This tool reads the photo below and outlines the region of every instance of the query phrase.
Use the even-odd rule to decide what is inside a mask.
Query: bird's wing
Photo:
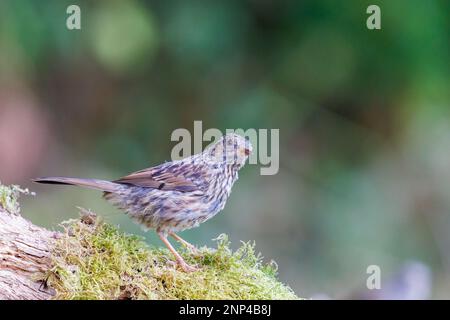
[[[137,186],[157,189],[166,191],[171,190],[183,192],[192,192],[200,189],[198,184],[195,183],[184,174],[184,171],[188,169],[180,164],[171,163],[145,169],[133,173],[112,182]]]

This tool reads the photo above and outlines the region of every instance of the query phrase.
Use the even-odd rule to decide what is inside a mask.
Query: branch
[[[51,268],[51,251],[55,241],[55,233],[36,226],[19,215],[9,212],[4,209],[0,208],[0,299],[35,299],[49,299],[56,293],[51,288],[47,288],[42,282],[37,282],[32,279],[33,275],[39,272],[45,272]]]
[[[62,232],[52,232],[37,226],[20,216],[20,208],[17,200],[19,193],[29,193],[17,187],[7,187],[0,185],[0,299],[255,299],[298,299],[292,289],[276,280],[276,263],[263,264],[261,256],[254,253],[254,244],[245,243],[234,252],[229,248],[230,244],[226,235],[222,235],[217,238],[217,249],[202,247],[195,251],[184,248],[179,251],[189,263],[200,266],[200,272],[185,273],[177,269],[172,254],[166,249],[150,247],[139,237],[122,233],[116,228],[102,221],[95,215],[81,208],[82,218],[62,223]]]

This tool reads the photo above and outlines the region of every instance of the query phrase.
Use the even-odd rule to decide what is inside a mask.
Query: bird
[[[126,213],[133,221],[142,226],[144,230],[154,229],[161,240],[174,256],[179,267],[185,272],[192,272],[201,269],[187,263],[168,240],[168,236],[172,237],[182,245],[196,252],[196,247],[180,237],[177,233],[197,226],[213,217],[224,208],[233,186],[238,179],[238,172],[245,164],[253,149],[249,139],[235,133],[227,133],[210,144],[201,152],[178,160],[168,161],[158,165],[135,172],[113,181],[70,177],[44,177],[33,179],[36,183],[71,185],[95,189],[103,192],[103,196],[106,200]]]

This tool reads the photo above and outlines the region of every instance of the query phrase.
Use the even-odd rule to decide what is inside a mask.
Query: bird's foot
[[[189,251],[194,254],[197,255],[199,254],[199,250],[192,244],[182,238],[176,234],[172,232],[169,234],[178,241],[183,246],[189,250],[187,251]]]
[[[189,251],[193,254],[195,255],[199,255],[200,252],[198,248],[191,244],[183,244],[188,250]]]
[[[178,262],[177,260],[178,266],[180,266],[183,271],[187,273],[192,272],[198,271],[201,270],[199,267],[192,266],[188,264],[183,260],[179,260]]]

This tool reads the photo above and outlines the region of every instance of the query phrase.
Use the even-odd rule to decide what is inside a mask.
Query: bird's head
[[[248,157],[252,152],[252,146],[249,140],[237,134],[233,133],[230,133],[223,136],[217,141],[209,146],[204,150],[209,162],[210,161],[217,164],[223,164],[234,165],[240,168],[244,165]]]

